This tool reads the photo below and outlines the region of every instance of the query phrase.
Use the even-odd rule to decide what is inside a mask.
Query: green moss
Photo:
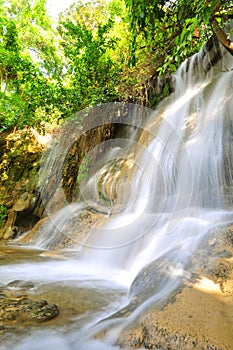
[[[78,171],[78,175],[76,179],[76,182],[77,184],[81,182],[86,179],[89,172],[90,166],[90,159],[87,155],[86,157],[84,157]]]
[[[7,209],[5,205],[0,205],[0,229],[3,225],[3,224],[5,221],[7,217]]]

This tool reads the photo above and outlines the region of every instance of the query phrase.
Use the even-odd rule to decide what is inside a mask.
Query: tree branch
[[[215,15],[218,10],[220,5],[218,5],[213,12],[212,15],[210,22],[211,22],[212,28],[214,32],[218,39],[222,44],[228,51],[232,56],[233,54],[233,42],[229,39],[227,37],[225,33],[220,27],[216,19],[216,17]]]

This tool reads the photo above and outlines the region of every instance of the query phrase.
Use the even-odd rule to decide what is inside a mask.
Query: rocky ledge
[[[227,228],[218,230],[211,235],[206,241],[201,244],[193,260],[193,269],[190,277],[185,282],[182,288],[177,291],[176,296],[171,298],[165,305],[158,307],[152,306],[149,311],[140,316],[136,323],[128,327],[121,335],[118,342],[121,348],[126,349],[187,350],[195,349],[202,350],[233,350],[233,325],[232,321],[233,313],[233,225]]]

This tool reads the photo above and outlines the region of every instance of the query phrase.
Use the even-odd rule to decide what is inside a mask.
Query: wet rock
[[[202,349],[227,350],[232,349],[232,341],[233,327],[232,323],[233,305],[233,226],[215,229],[200,245],[190,263],[189,268],[192,273],[182,286],[179,292],[170,297],[165,305],[154,306],[152,303],[149,309],[144,310],[144,316],[142,313],[139,319],[121,334],[118,343],[123,349],[152,349],[175,350]],[[139,273],[131,287],[131,292],[137,299],[141,299],[142,295],[153,287],[153,283],[159,282],[160,272],[164,276],[168,271],[166,264],[162,266],[159,261],[149,265]],[[120,313],[114,316],[120,317]]]
[[[136,331],[131,333],[132,338],[131,339],[124,349],[145,349],[168,350],[190,350],[194,349],[211,350],[223,350],[223,348],[219,347],[214,344],[209,343],[208,339],[205,340],[206,344],[204,344],[193,339],[187,335],[185,336],[174,333],[170,335],[166,328],[160,328],[156,326],[148,327],[145,326],[140,328]]]
[[[54,304],[50,304],[45,300],[34,301],[30,299],[24,295],[19,296],[6,296],[0,299],[0,322],[5,325],[10,323],[14,321],[21,324],[26,323],[42,322],[50,320],[56,317],[59,313],[58,306]]]
[[[12,328],[4,325],[0,325],[0,333],[1,337],[7,333],[8,332],[12,330]]]
[[[41,219],[34,227],[34,228],[25,235],[18,239],[18,243],[19,242],[26,244],[36,243],[38,239],[40,241],[45,241],[41,246],[43,249],[58,250],[66,248],[72,248],[80,247],[86,239],[88,233],[93,226],[97,226],[103,223],[107,219],[107,215],[92,212],[87,210],[78,211],[74,216],[74,217],[61,224],[61,226],[55,226],[52,220],[48,218]],[[48,231],[50,234],[48,237]]]
[[[227,280],[230,276],[233,269],[233,263],[228,262],[228,264],[225,260],[225,262],[221,262],[217,264],[217,266],[213,269],[212,274],[216,282],[223,281]]]
[[[12,211],[8,212],[7,222],[6,223],[3,230],[2,231],[2,237],[5,239],[7,239],[11,237],[13,232],[12,228],[13,228],[15,223],[16,217],[16,212],[11,210]]]
[[[30,281],[16,280],[13,281],[7,284],[7,287],[10,288],[15,288],[23,290],[31,289],[34,288],[34,283]]]
[[[6,294],[2,293],[0,293],[0,300],[2,298],[6,298]]]

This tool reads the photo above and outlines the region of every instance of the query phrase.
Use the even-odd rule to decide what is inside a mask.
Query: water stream
[[[42,295],[58,304],[63,311],[69,309],[64,317],[64,322],[53,321],[50,328],[46,326],[11,339],[10,348],[19,350],[36,349],[48,349],[51,345],[61,350],[72,349],[119,349],[116,340],[123,329],[153,305],[166,301],[192,270],[192,256],[202,240],[215,229],[233,222],[232,204],[228,200],[232,195],[232,123],[233,57],[226,52],[222,52],[222,59],[210,70],[205,69],[203,61],[210,59],[206,53],[201,52],[182,64],[175,77],[175,92],[152,113],[143,127],[144,133],[148,138],[146,142],[143,133],[136,139],[125,144],[115,141],[111,154],[106,155],[99,170],[86,181],[83,186],[84,203],[64,204],[55,214],[48,211],[51,223],[46,230],[41,230],[30,247],[11,246],[12,254],[8,253],[11,261],[3,260],[0,269],[1,282],[6,283],[18,279],[34,281],[35,285],[34,295]],[[107,218],[102,225],[92,225],[79,246],[72,249],[64,249],[61,255],[49,255],[52,244],[62,232],[66,235],[65,226],[82,210],[97,202],[99,180],[104,173],[106,178],[102,183],[105,195],[110,190],[105,185],[107,179],[112,178],[112,188],[117,189],[117,199],[106,206],[101,203],[101,210]],[[140,286],[137,282],[142,271],[153,264],[158,268],[157,284]],[[119,179],[119,169],[114,170],[111,161],[111,173],[105,174],[111,159],[116,159],[116,165],[120,158],[127,168],[128,178],[122,177],[116,186],[116,178]],[[135,294],[139,300],[125,317],[109,317],[115,313],[130,304]],[[64,157],[52,152],[47,164],[46,176],[49,182],[49,168],[54,168],[57,158],[62,164]],[[1,349],[9,348],[9,342],[2,345]],[[95,337],[102,332],[103,336]],[[132,167],[126,162],[132,162]]]

